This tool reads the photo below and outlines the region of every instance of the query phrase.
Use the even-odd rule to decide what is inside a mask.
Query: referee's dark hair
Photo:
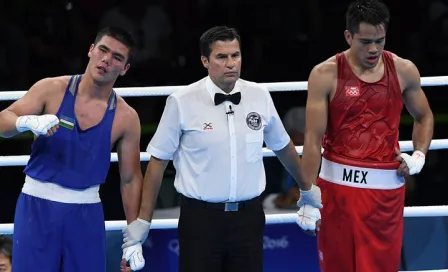
[[[0,235],[0,254],[4,255],[5,257],[9,258],[11,264],[12,262],[12,239],[8,236],[4,235]]]
[[[236,29],[225,26],[215,26],[204,32],[200,38],[200,50],[201,56],[206,57],[208,61],[211,51],[211,47],[215,42],[220,41],[232,41],[236,39],[239,43],[241,48],[241,39],[239,35],[236,30]]]

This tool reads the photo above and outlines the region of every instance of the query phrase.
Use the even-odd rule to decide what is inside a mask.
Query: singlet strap
[[[71,78],[71,79],[69,83],[69,90],[72,95],[75,96],[78,84],[79,84],[79,80],[81,77],[81,75],[73,75]]]
[[[116,108],[117,100],[116,94],[114,90],[112,90],[111,96],[109,100],[108,107],[108,109],[109,111],[114,109]]]

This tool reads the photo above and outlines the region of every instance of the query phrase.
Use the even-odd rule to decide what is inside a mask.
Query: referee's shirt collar
[[[206,88],[211,97],[212,101],[214,101],[215,93],[218,93],[227,94],[215,84],[210,77],[211,76],[207,76],[206,79]],[[240,80],[238,79],[235,84],[235,85],[233,89],[229,94],[233,94],[239,92],[240,92]]]

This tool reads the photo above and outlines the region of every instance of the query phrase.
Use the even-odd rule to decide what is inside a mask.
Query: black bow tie
[[[240,103],[241,99],[241,93],[239,92],[236,93],[231,95],[219,93],[215,93],[214,100],[215,105],[218,105],[227,100],[227,101],[231,101],[233,104],[237,105]]]

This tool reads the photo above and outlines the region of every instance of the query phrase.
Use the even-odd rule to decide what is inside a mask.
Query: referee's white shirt
[[[174,186],[178,192],[188,197],[211,202],[230,202],[247,200],[258,196],[264,191],[266,183],[262,148],[264,140],[268,149],[281,150],[289,143],[290,139],[278,115],[269,92],[266,88],[255,83],[239,79],[231,93],[241,92],[241,101],[237,106],[227,101],[215,106],[214,101],[214,93],[225,93],[216,86],[208,76],[201,80],[185,87],[171,94],[167,99],[166,105],[155,135],[148,145],[147,152],[152,156],[166,160],[173,159],[176,174]],[[233,110],[233,114],[226,113]]]

